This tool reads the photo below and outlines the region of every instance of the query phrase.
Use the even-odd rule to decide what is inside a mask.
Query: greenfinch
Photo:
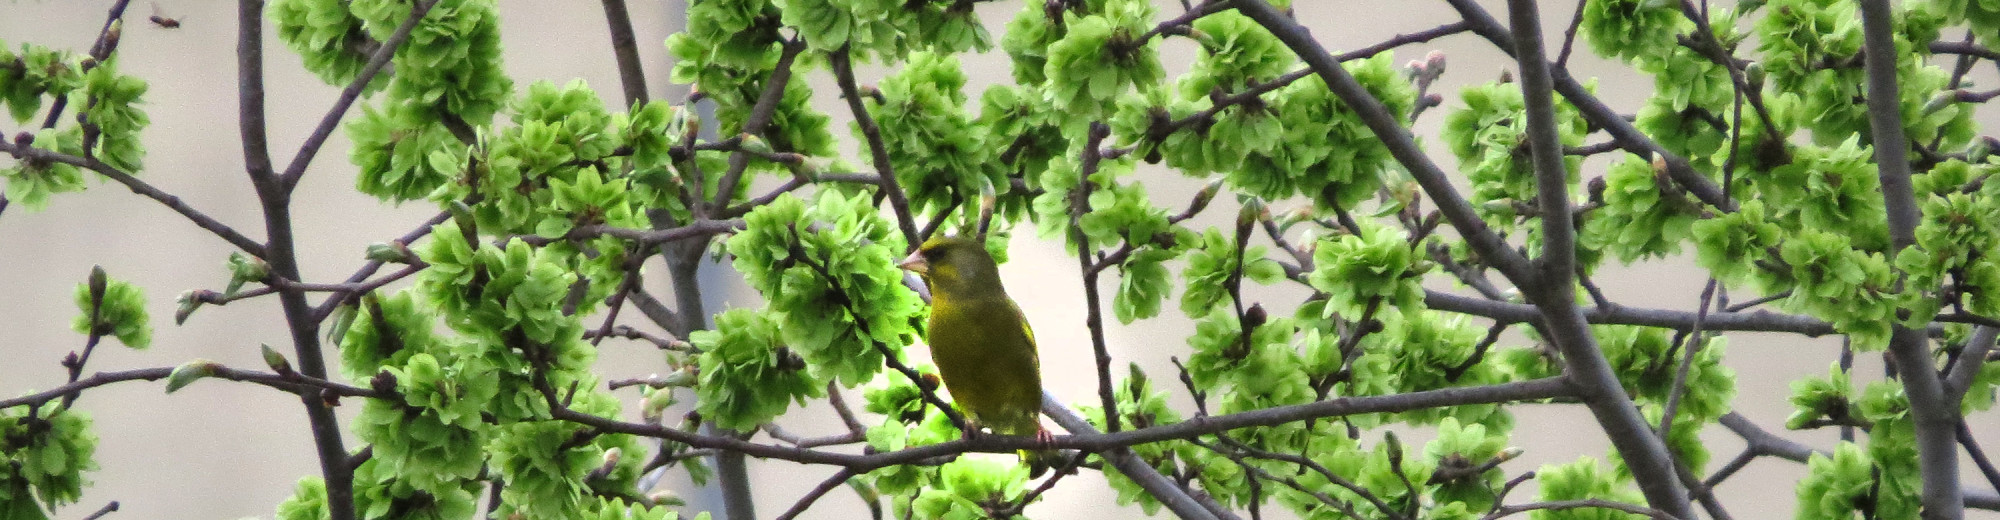
[[[898,266],[921,275],[932,294],[927,340],[943,383],[961,410],[997,434],[1034,436],[1045,443],[1053,437],[1040,425],[1039,414],[1042,391],[1036,345],[1032,330],[1018,306],[1005,292],[995,261],[980,242],[966,237],[942,237],[929,240]],[[1053,460],[1054,453],[1020,453],[1038,476]]]

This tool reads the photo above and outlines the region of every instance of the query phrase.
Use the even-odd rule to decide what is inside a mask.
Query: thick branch
[[[1868,80],[1867,103],[1874,152],[1884,199],[1893,252],[1904,251],[1915,242],[1914,231],[1920,217],[1913,190],[1896,75],[1897,64],[1892,13],[1888,0],[1864,0],[1860,2],[1866,60],[1864,64]],[[1956,427],[1959,421],[1957,403],[1947,401],[1947,393],[1932,363],[1927,338],[1919,331],[1895,324],[1887,350],[1907,393],[1915,426],[1923,484],[1922,509],[1924,519],[1955,519],[1963,517],[1963,500],[1957,470]]]
[[[1459,233],[1488,263],[1516,282],[1530,279],[1528,261],[1510,247],[1480,219],[1471,204],[1458,193],[1448,177],[1419,147],[1398,116],[1389,113],[1381,101],[1375,98],[1301,25],[1262,0],[1238,0],[1237,9],[1270,31],[1289,47],[1319,75],[1333,92],[1362,119],[1399,163],[1405,166]]]
[[[1538,12],[1534,0],[1509,0],[1510,19],[1516,35],[1514,51],[1520,65],[1529,144],[1536,173],[1537,199],[1542,210],[1543,252],[1536,262],[1533,282],[1512,278],[1545,317],[1542,328],[1562,353],[1567,376],[1578,385],[1579,394],[1626,463],[1650,505],[1677,518],[1695,518],[1686,494],[1676,479],[1673,459],[1661,438],[1654,435],[1625,392],[1590,331],[1575,297],[1575,229],[1569,203],[1567,172],[1555,123],[1550,73],[1545,59]]]
[[[613,51],[617,63],[624,95],[628,108],[632,108],[648,101],[648,96],[645,77],[636,46],[636,39],[625,0],[602,0],[607,21]]]

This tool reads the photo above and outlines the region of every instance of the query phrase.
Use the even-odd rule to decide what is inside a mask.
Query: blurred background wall
[[[259,343],[290,349],[275,299],[259,298],[201,310],[185,326],[173,326],[174,296],[187,289],[218,289],[229,279],[223,262],[231,248],[158,204],[106,182],[87,192],[57,197],[40,213],[14,204],[0,218],[0,396],[59,386],[66,378],[58,362],[85,339],[70,331],[73,289],[95,264],[146,289],[157,337],[148,352],[107,347],[92,358],[89,371],[171,366],[199,357],[243,367],[260,367]],[[189,519],[268,518],[299,477],[318,474],[303,411],[294,397],[259,387],[210,380],[166,396],[159,384],[127,383],[90,390],[77,404],[97,420],[99,465],[81,503],[57,512],[57,518],[79,518],[115,499],[124,507],[110,519]],[[118,55],[123,71],[148,79],[145,179],[253,237],[262,237],[261,217],[242,165],[235,115],[234,1],[165,0],[132,4]],[[401,235],[438,210],[424,203],[389,206],[354,192],[345,134],[336,134],[311,167],[295,197],[295,226],[306,280],[337,282],[360,265],[364,246]],[[586,80],[613,107],[623,106],[602,11],[594,1],[501,0],[506,69],[521,90],[534,81]],[[1038,331],[1047,389],[1074,402],[1093,402],[1095,383],[1075,261],[1023,228],[1002,274]],[[1732,334],[1728,362],[1738,373],[1738,410],[1767,428],[1779,428],[1789,410],[1787,384],[1797,377],[1825,374],[1838,352],[1837,338],[1811,340],[1772,334]],[[1331,50],[1352,49],[1457,19],[1443,2],[1323,0],[1298,2],[1298,15]],[[306,73],[266,26],[265,48],[272,155],[282,161],[291,155],[339,92]],[[1521,406],[1513,443],[1527,455],[1501,467],[1511,475],[1585,455],[1602,459],[1609,446],[1581,406]],[[0,43],[32,42],[84,52],[95,37],[110,1],[15,0],[0,4]],[[1613,300],[1650,307],[1693,309],[1705,275],[1684,259],[1606,270],[1596,278]],[[1761,458],[1717,490],[1735,517],[1745,519],[1790,517],[1803,465]],[[1461,85],[1491,81],[1513,64],[1503,54],[1469,34],[1397,50],[1398,64],[1437,48],[1449,54],[1444,110],[1430,112],[1414,129],[1418,136],[1435,136]],[[1192,325],[1170,306],[1163,317],[1108,331],[1116,363],[1137,362],[1160,381],[1172,381],[1168,356],[1185,356]],[[660,42],[678,26],[679,1],[631,0],[630,7],[654,100],[684,100],[686,88],[666,82],[670,61]],[[1066,482],[1026,512],[1036,518],[1142,518],[1138,508],[1116,506],[1101,477],[1088,471]],[[760,517],[774,517],[833,470],[781,462],[751,461]],[[1612,106],[1632,110],[1650,93],[1650,80],[1581,52],[1571,65],[1578,77],[1600,77],[1597,90]],[[608,378],[631,377],[661,370],[660,354],[648,345],[607,340],[598,364]],[[810,72],[819,108],[835,117],[843,153],[860,158],[830,74],[823,69]],[[1010,81],[1007,56],[997,49],[964,59],[973,99],[986,84]],[[757,304],[726,268],[705,271],[711,311]],[[1157,204],[1178,208],[1201,184],[1162,169],[1142,171]],[[840,426],[823,404],[788,414],[783,426],[804,435],[833,433]],[[844,518],[866,514],[856,495],[838,490],[819,502],[807,517]],[[721,507],[718,496],[675,475],[661,484],[690,500],[688,512]],[[1021,0],[979,3],[978,10],[996,41]],[[1161,50],[1170,76],[1185,70],[1196,49],[1187,39],[1169,39]],[[1575,2],[1545,2],[1543,16],[1551,39],[1561,35]],[[1743,446],[1733,435],[1719,429],[1705,433],[1718,466]],[[1251,294],[1276,310],[1288,310],[1306,293],[1278,287]],[[2000,447],[2000,421],[1984,413],[1971,419],[1979,440]],[[1226,197],[1190,226],[1227,226],[1235,211]],[[1787,433],[1823,449],[1834,445],[1832,431]],[[663,271],[653,262],[647,282],[656,295],[669,292]],[[180,29],[154,28],[143,19],[155,13],[180,19]],[[1856,374],[1880,374],[1879,359],[1864,355]],[[1968,489],[1987,487],[1969,463],[1962,466]],[[1586,177],[1601,174],[1607,156],[1586,162]],[[883,67],[863,66],[863,84],[882,78]],[[1995,85],[1992,69],[1981,67],[1973,79]],[[1162,17],[1181,13],[1178,2],[1162,2]],[[1444,150],[1432,148],[1440,165],[1457,165]],[[1403,432],[1407,443],[1422,443],[1427,432]],[[7,136],[26,127],[0,120]]]

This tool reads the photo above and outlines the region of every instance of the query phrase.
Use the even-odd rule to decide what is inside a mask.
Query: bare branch
[[[921,245],[921,235],[918,231],[906,195],[898,183],[879,127],[867,110],[856,83],[848,50],[844,48],[830,54],[829,59],[842,94],[866,142],[880,182],[880,187],[887,200],[910,249],[914,250]]]
[[[133,192],[158,202],[186,218],[197,226],[207,230],[245,252],[261,258],[266,256],[265,246],[227,225],[190,206],[181,199],[97,159],[73,156],[0,139],[0,152],[6,152],[18,159],[32,162],[37,161],[62,163],[93,171],[124,185]]]
[[[302,145],[282,174],[280,182],[283,189],[288,191],[294,188],[321,147],[339,125],[347,111],[379,73],[389,63],[395,52],[408,38],[415,27],[440,0],[429,0],[415,4],[410,13],[389,39],[380,45],[360,72],[343,90],[333,106],[322,118],[319,124]]]

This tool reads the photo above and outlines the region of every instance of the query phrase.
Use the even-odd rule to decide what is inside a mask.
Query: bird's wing
[[[1008,303],[1017,320],[1021,325],[1031,351],[1036,353],[1036,366],[1039,370],[1038,351],[1038,347],[1032,327],[1016,302],[1009,298]]]

